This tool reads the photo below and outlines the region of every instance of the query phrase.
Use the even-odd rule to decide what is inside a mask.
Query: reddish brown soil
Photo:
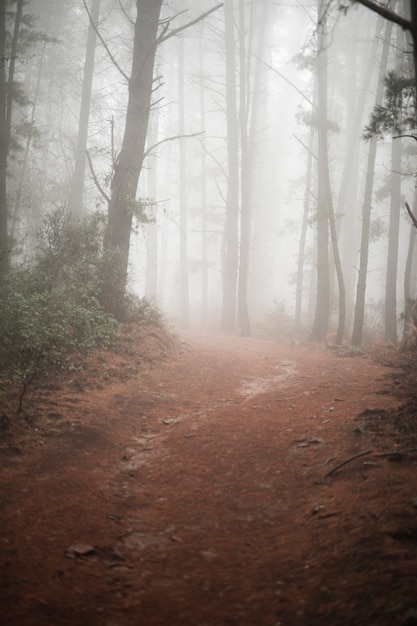
[[[405,400],[401,382],[404,376],[394,353],[381,351],[378,359],[310,344],[215,335],[185,336],[180,348],[153,333],[130,345],[129,354],[104,356],[68,380],[39,385],[26,395],[20,421],[10,423],[10,402],[2,415],[0,533],[0,622],[6,626],[268,626],[404,625],[417,623],[417,452],[377,456],[417,446],[414,403],[395,411]],[[368,454],[335,469],[343,461],[368,450]]]

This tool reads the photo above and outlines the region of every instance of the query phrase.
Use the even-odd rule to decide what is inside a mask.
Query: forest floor
[[[132,328],[119,353],[107,353],[90,360],[83,371],[38,383],[26,392],[20,417],[15,416],[19,400],[17,391],[4,397],[0,413],[0,622],[6,626],[342,626],[389,626],[417,624],[417,402],[411,393],[416,384],[415,369],[397,352],[382,345],[365,354],[300,341],[263,337],[242,338],[211,333],[182,335],[178,341],[153,328],[138,335]]]

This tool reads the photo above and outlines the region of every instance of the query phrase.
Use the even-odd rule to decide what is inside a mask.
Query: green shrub
[[[82,221],[74,221],[61,210],[46,217],[44,225],[39,234],[39,246],[35,258],[30,262],[23,262],[11,270],[0,288],[0,371],[23,381],[38,371],[69,366],[73,353],[88,353],[99,347],[108,347],[114,342],[118,325],[115,319],[106,313],[99,299],[103,283],[103,271],[106,266],[103,245],[103,225],[101,216],[95,215]]]

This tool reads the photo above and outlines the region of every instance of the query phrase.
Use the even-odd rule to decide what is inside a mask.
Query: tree
[[[12,112],[13,101],[17,96],[14,73],[20,27],[22,19],[23,5],[23,0],[17,0],[14,20],[13,31],[9,49],[7,45],[6,12],[7,14],[6,2],[2,2],[0,10],[0,283],[9,269],[11,249],[8,234],[8,211],[7,188],[7,168],[11,142]]]
[[[226,214],[223,238],[222,253],[223,304],[222,313],[222,330],[233,331],[235,327],[238,256],[238,222],[239,200],[239,173],[238,148],[239,140],[238,121],[236,104],[237,100],[234,28],[233,0],[225,0],[224,6],[225,18],[226,86],[227,157],[228,163],[227,195],[226,200]]]
[[[84,212],[82,203],[86,162],[86,155],[91,95],[93,78],[97,23],[100,9],[100,0],[91,0],[91,7],[89,12],[84,0],[85,7],[88,12],[90,20],[88,30],[81,98],[78,133],[75,158],[74,170],[71,182],[69,198],[69,209],[72,214],[77,217],[82,216]]]
[[[373,0],[353,0],[353,2],[359,3],[377,13],[387,20],[396,24],[411,34],[413,51],[414,77],[416,92],[417,94],[417,3],[413,0],[409,0],[408,5],[408,13],[411,19],[408,19],[397,12],[396,11],[379,4]]]
[[[111,194],[108,211],[108,221],[105,240],[106,248],[115,252],[116,271],[109,277],[105,295],[106,305],[110,311],[117,311],[123,298],[127,277],[131,227],[133,215],[137,212],[136,193],[144,154],[153,89],[153,73],[160,13],[163,0],[137,0],[137,18],[135,23],[133,56],[131,74],[129,82],[129,94],[124,135],[121,150],[115,165],[111,188]]]
[[[8,148],[7,115],[7,85],[6,68],[7,64],[6,55],[6,8],[4,4],[0,10],[0,282],[3,280],[9,266],[8,222],[7,199],[7,170]]]
[[[187,244],[187,209],[186,164],[185,125],[185,102],[184,59],[184,37],[180,36],[178,42],[178,97],[179,131],[180,136],[179,143],[179,208],[180,216],[179,227],[180,269],[180,315],[181,325],[183,329],[189,329],[189,286],[188,267]]]
[[[132,67],[129,82],[129,91],[125,127],[121,150],[116,161],[111,186],[111,193],[108,211],[108,220],[105,239],[106,248],[114,253],[114,268],[108,279],[104,294],[106,305],[110,311],[118,312],[125,293],[127,278],[132,220],[134,215],[145,222],[144,204],[136,200],[136,193],[144,157],[149,118],[154,90],[154,82],[153,77],[155,56],[158,45],[204,18],[222,5],[218,5],[194,20],[169,32],[171,20],[167,19],[158,35],[159,19],[163,0],[136,0],[137,16],[135,23]]]
[[[243,0],[239,0],[239,70],[240,82],[239,109],[241,162],[240,167],[241,200],[240,205],[240,233],[238,287],[238,321],[242,336],[249,336],[251,331],[247,300],[247,293],[249,269],[250,214],[251,200],[252,156],[249,143],[249,121],[250,89],[249,85],[250,75],[249,71],[250,57],[246,50],[245,39],[245,9]]]
[[[319,0],[318,9],[318,20],[317,45],[318,49],[317,64],[317,105],[318,127],[318,182],[317,215],[317,291],[315,315],[311,338],[317,341],[324,341],[327,335],[330,310],[329,250],[329,212],[330,192],[328,168],[327,123],[327,66],[326,7],[323,0]]]
[[[370,225],[371,219],[372,198],[377,147],[377,138],[374,134],[370,139],[367,161],[364,197],[362,213],[362,225],[360,251],[360,258],[356,294],[356,298],[353,328],[351,342],[353,346],[359,346],[362,342],[363,331],[365,312],[365,300],[368,266]],[[380,63],[376,94],[375,99],[375,107],[381,106],[383,97],[383,79],[385,75],[388,61],[389,44],[391,39],[392,23],[388,22],[386,26]]]

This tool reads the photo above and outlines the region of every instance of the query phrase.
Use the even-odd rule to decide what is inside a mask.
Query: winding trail
[[[324,474],[339,462],[369,449],[379,453],[401,445],[388,427],[389,409],[398,406],[390,370],[365,357],[343,358],[320,346],[283,344],[257,338],[245,339],[215,335],[196,336],[183,335],[183,348],[159,364],[140,372],[133,380],[75,394],[69,386],[54,395],[61,419],[51,427],[21,455],[0,457],[2,468],[2,611],[7,626],[230,626],[338,626],[344,624],[390,626],[409,624],[416,605],[417,545],[416,511],[409,504],[417,495],[415,483],[416,455],[410,454],[400,464],[372,455],[354,460],[326,479]]]

